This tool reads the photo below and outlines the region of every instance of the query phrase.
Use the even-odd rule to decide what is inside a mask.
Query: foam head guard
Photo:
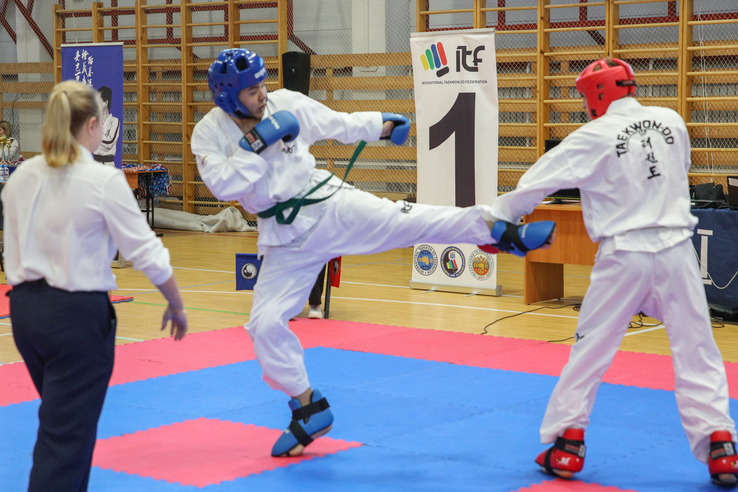
[[[255,53],[244,49],[227,49],[220,52],[217,58],[211,65],[208,71],[208,84],[215,104],[232,116],[239,118],[246,118],[249,114],[248,110],[239,100],[238,95],[241,90],[257,84],[266,79],[267,73],[262,57]]]
[[[597,61],[586,67],[576,79],[576,88],[586,99],[588,108],[591,118],[595,119],[604,115],[607,109],[612,102],[629,94],[635,96],[636,84],[632,67],[627,63],[618,59],[605,58]]]

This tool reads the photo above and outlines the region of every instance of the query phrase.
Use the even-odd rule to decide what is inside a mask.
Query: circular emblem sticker
[[[255,264],[251,263],[247,263],[243,265],[241,270],[241,274],[245,279],[250,280],[254,279],[258,273],[258,269]]]
[[[466,261],[464,255],[460,249],[451,245],[443,251],[441,258],[441,265],[445,274],[450,277],[455,278],[461,275],[465,268]]]
[[[469,255],[470,274],[476,279],[482,281],[489,279],[494,271],[494,260],[492,256],[480,249],[476,249]]]
[[[414,265],[416,270],[423,276],[429,276],[436,270],[438,263],[438,259],[437,254],[431,246],[427,245],[419,245],[416,249],[414,255]]]

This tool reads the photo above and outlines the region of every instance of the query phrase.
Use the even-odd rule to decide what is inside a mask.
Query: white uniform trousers
[[[250,320],[245,326],[254,344],[255,353],[263,371],[263,378],[272,388],[280,390],[293,397],[305,392],[310,386],[304,362],[303,350],[298,337],[288,329],[288,321],[301,312],[318,275],[325,263],[333,258],[344,255],[366,255],[406,247],[423,242],[487,244],[492,241],[485,219],[491,220],[490,208],[482,205],[467,208],[443,207],[390,201],[356,189],[340,189],[333,197],[324,202],[308,206],[324,208],[322,216],[310,231],[286,246],[268,246],[255,288]]]
[[[729,399],[725,367],[713,336],[706,298],[690,239],[674,246],[656,253],[618,251],[608,254],[599,253],[591,275],[591,283],[582,303],[576,332],[577,340],[571,349],[569,359],[550,398],[540,431],[542,443],[551,443],[569,427],[586,428],[598,388],[619,347],[632,317],[640,312],[661,320],[665,324],[673,357],[676,403],[693,453],[700,461],[707,462],[710,436],[714,430],[730,430],[735,441],[735,425],[729,414]]]

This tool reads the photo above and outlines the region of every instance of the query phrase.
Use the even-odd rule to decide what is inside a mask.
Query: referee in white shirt
[[[171,333],[177,341],[187,333],[187,320],[167,250],[149,227],[140,211],[123,174],[117,169],[97,164],[91,156],[102,140],[101,99],[93,89],[77,82],[67,81],[56,85],[49,98],[42,136],[43,155],[30,159],[14,173],[2,192],[5,220],[4,242],[7,282],[15,287],[10,293],[13,336],[41,398],[38,433],[28,491],[86,491],[98,422],[113,367],[116,317],[107,292],[117,288],[110,262],[118,249],[155,284],[169,302],[163,316],[162,329],[171,321]]]

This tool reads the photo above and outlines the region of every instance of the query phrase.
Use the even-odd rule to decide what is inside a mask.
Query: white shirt
[[[157,286],[165,282],[173,275],[168,251],[150,228],[140,210],[123,173],[118,169],[99,165],[88,150],[80,146],[80,158],[71,165],[55,169],[47,165],[42,154],[28,160],[12,174],[1,194],[4,210],[4,252],[6,277],[9,284],[16,285],[26,281],[45,279],[50,286],[69,291],[106,291],[118,288],[110,266],[117,249]]]
[[[549,194],[559,189],[580,188],[584,222],[592,242],[603,240],[599,249],[656,252],[689,238],[698,221],[691,213],[687,174],[691,164],[689,136],[685,123],[676,111],[660,107],[644,107],[633,98],[626,97],[612,102],[605,115],[586,124],[570,134],[556,147],[545,154],[522,176],[516,190],[498,197],[493,204],[493,214],[500,219],[516,223],[523,215],[528,214]]]
[[[250,213],[262,212],[276,204],[304,194],[322,179],[330,176],[325,170],[315,170],[315,159],[309,152],[309,146],[318,140],[335,139],[343,143],[352,143],[361,140],[379,140],[382,130],[382,118],[380,112],[361,112],[349,114],[334,111],[322,104],[298,92],[282,89],[268,94],[266,115],[285,109],[296,117],[300,125],[299,137],[286,144],[280,141],[270,146],[260,154],[244,150],[238,145],[244,133],[226,112],[217,107],[213,109],[195,126],[191,140],[191,147],[204,183],[217,198],[225,201],[236,200]],[[323,207],[316,205],[303,206],[292,225],[279,225],[274,218],[258,219],[260,253],[264,251],[263,247],[287,244],[310,229],[318,220]],[[341,181],[334,177],[330,183],[311,196],[317,198],[330,194]]]

